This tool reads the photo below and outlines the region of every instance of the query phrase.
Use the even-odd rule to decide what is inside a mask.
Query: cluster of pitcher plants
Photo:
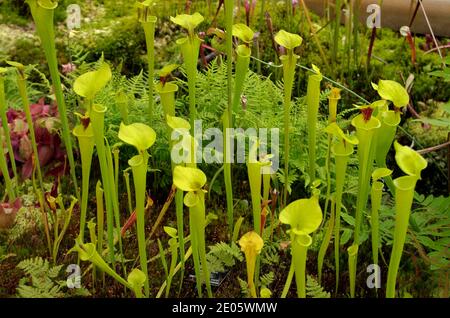
[[[137,15],[145,34],[148,57],[148,117],[139,122],[129,122],[126,93],[118,92],[116,96],[122,119],[117,138],[135,150],[126,167],[120,167],[119,154],[121,145],[110,145],[105,135],[105,118],[108,114],[108,106],[96,103],[96,96],[111,81],[112,73],[109,65],[101,57],[96,69],[82,74],[74,81],[72,89],[78,95],[83,112],[77,114],[78,124],[70,128],[56,57],[53,14],[58,2],[54,0],[27,0],[48,64],[61,126],[61,140],[65,147],[71,186],[63,191],[73,191],[70,201],[61,196],[63,183],[57,183],[55,192],[45,191],[40,149],[34,132],[39,130],[33,118],[27,93],[27,72],[21,63],[9,61],[7,68],[0,68],[0,113],[3,126],[0,166],[6,191],[0,212],[0,222],[17,212],[20,201],[15,185],[21,182],[6,113],[7,107],[4,92],[5,72],[15,72],[30,139],[31,176],[44,226],[44,234],[50,255],[55,263],[60,253],[59,247],[74,215],[74,206],[79,206],[79,233],[72,249],[81,261],[91,263],[92,279],[101,285],[105,273],[133,292],[136,297],[159,297],[164,293],[169,296],[173,278],[179,273],[183,282],[186,263],[192,257],[198,296],[213,297],[207,258],[207,244],[205,229],[209,221],[207,214],[207,175],[198,168],[194,124],[197,117],[196,89],[197,63],[202,40],[195,29],[205,20],[199,13],[177,15],[169,20],[183,29],[185,35],[176,41],[181,53],[188,86],[188,118],[182,118],[175,109],[176,94],[179,89],[171,74],[179,65],[168,65],[158,72],[154,70],[156,16],[152,15],[152,0],[137,3]],[[303,136],[308,152],[309,197],[292,201],[288,181],[290,163],[292,91],[295,79],[299,75],[297,49],[303,41],[299,35],[280,30],[273,39],[284,49],[279,62],[284,78],[284,119],[281,175],[285,179],[278,206],[269,204],[276,171],[269,174],[266,168],[271,166],[270,156],[259,151],[260,141],[254,139],[248,155],[247,170],[252,210],[247,215],[252,221],[252,230],[236,240],[245,256],[248,288],[251,297],[267,297],[271,293],[259,284],[261,249],[272,237],[274,223],[286,224],[291,258],[290,268],[281,297],[287,297],[294,276],[298,297],[306,297],[306,274],[317,274],[320,282],[325,258],[330,243],[334,241],[335,287],[337,292],[342,273],[340,258],[348,258],[348,289],[351,297],[356,297],[356,278],[362,226],[370,220],[373,264],[379,264],[378,251],[380,247],[379,214],[383,191],[387,190],[395,199],[395,228],[386,284],[386,297],[396,297],[396,285],[416,183],[427,165],[426,160],[410,147],[398,143],[395,139],[403,110],[409,103],[408,93],[403,86],[394,81],[384,80],[371,84],[381,98],[370,104],[358,105],[358,115],[352,118],[350,128],[339,123],[337,111],[341,90],[333,87],[328,96],[328,124],[325,130],[318,129],[321,84],[325,77],[314,64],[308,74],[306,103],[307,121],[307,135]],[[168,136],[177,131],[190,131],[183,136],[185,164],[172,160],[173,185],[170,190],[175,207],[177,228],[163,227],[168,236],[170,261],[167,265],[163,244],[157,240],[166,275],[166,279],[158,294],[152,294],[149,288],[153,269],[149,264],[148,247],[150,236],[146,231],[148,205],[153,204],[147,196],[149,171],[159,168],[150,166],[151,147],[159,137],[151,127],[160,117],[155,106],[159,99]],[[236,115],[245,111],[240,105],[252,53],[252,45],[255,34],[246,24],[233,24],[233,0],[224,0],[225,28],[221,35],[226,44],[224,54],[227,65],[227,104],[221,119],[223,131],[234,126]],[[348,164],[353,156],[358,160],[358,193],[353,210],[355,219],[353,242],[345,255],[341,255],[340,230],[343,195],[346,182]],[[126,179],[128,201],[137,236],[139,267],[136,262],[131,270],[125,261],[122,237],[125,226],[119,200],[119,175],[122,170]],[[236,220],[232,183],[233,164],[224,159],[223,170],[227,214],[225,221],[232,245],[240,226]],[[316,150],[320,133],[327,136],[326,180],[318,180]],[[308,249],[316,238],[315,232],[324,225],[316,272],[307,267]],[[386,158],[393,147],[397,166],[405,174],[393,180],[391,175],[396,167],[387,167]],[[92,180],[91,168],[96,159],[100,168],[100,180]],[[128,171],[132,172],[134,199],[131,195]],[[224,141],[224,158],[229,158],[231,150]],[[88,203],[95,193],[96,207],[92,208]],[[184,212],[188,214],[189,225],[184,226]],[[79,154],[79,164],[74,159],[75,148]],[[174,145],[171,140],[166,148],[172,152]],[[81,180],[76,171],[81,165]],[[278,218],[268,221],[269,214]],[[319,189],[327,189],[324,196]],[[156,73],[160,81],[154,81]]]

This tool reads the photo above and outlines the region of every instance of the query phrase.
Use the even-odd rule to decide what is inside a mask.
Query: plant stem
[[[230,238],[231,238],[233,229],[234,219],[233,191],[232,185],[231,164],[231,138],[234,136],[229,136],[227,128],[231,127],[230,126],[230,120],[227,112],[223,113],[224,146],[224,150],[225,160],[223,165],[224,169],[224,178],[226,194],[227,210],[227,220],[229,231]]]
[[[97,249],[98,253],[103,254],[104,229],[104,205],[103,201],[104,193],[103,189],[101,187],[101,183],[99,180],[96,185],[96,204],[97,226]],[[104,273],[101,273],[102,277],[103,287],[105,284],[105,277]]]
[[[363,118],[363,114],[357,116],[352,120],[352,124],[356,129],[356,134],[359,140],[358,149],[359,170],[358,185],[358,191],[355,216],[354,241],[353,245],[358,246],[360,243],[360,234],[363,217],[363,214],[367,204],[369,194],[370,178],[372,172],[373,166],[375,145],[373,141],[373,138],[376,132],[381,126],[381,124],[379,120],[373,117],[367,120]],[[355,287],[356,277],[350,276],[350,282],[351,286],[350,289],[354,291]],[[356,269],[349,274],[356,275],[357,259],[358,255],[356,251],[353,263]]]
[[[287,54],[281,57],[283,65],[284,81],[284,184],[283,201],[283,205],[286,206],[287,204],[288,189],[289,163],[289,141],[290,119],[291,98],[295,74],[295,69],[296,65],[295,63],[299,56],[294,55],[292,51]]]
[[[117,236],[119,244],[119,250],[121,257],[122,268],[125,276],[127,276],[124,258],[123,250],[122,237],[120,234],[121,230],[120,215],[119,207],[118,194],[116,190],[116,183],[114,173],[114,168],[111,150],[107,139],[105,139],[105,147],[109,178],[108,176],[109,182],[109,190],[111,194],[110,197],[112,201],[112,205],[113,209],[116,228]]]
[[[339,39],[339,34],[341,19],[341,9],[342,5],[341,0],[336,0],[335,7],[335,17],[333,35],[333,43],[332,56],[333,64],[336,65],[337,63],[338,53],[339,47],[339,43],[340,37]]]
[[[154,88],[154,66],[155,58],[154,41],[155,29],[156,17],[148,17],[148,22],[142,22],[142,26],[144,30],[147,50],[148,66],[148,82],[149,94],[148,92],[149,103],[148,107],[150,122],[151,123],[153,122],[154,114],[153,104],[154,102],[153,94]]]
[[[360,14],[359,13],[361,4],[361,0],[353,0],[352,4],[353,8],[353,48],[355,67],[358,67],[359,57],[359,18]]]
[[[292,260],[291,263],[289,271],[281,296],[281,298],[286,298],[287,295],[289,291],[295,271],[294,268],[294,263]]]
[[[190,131],[191,135],[195,137],[194,133],[196,114],[196,84],[197,68],[197,64],[201,41],[197,36],[189,36],[178,40],[177,43],[181,48],[182,53],[184,60],[184,65],[186,70],[188,82],[189,98],[189,112],[191,129]]]
[[[104,116],[107,108],[102,105],[92,105],[90,115],[91,122],[93,129],[95,142],[97,150],[97,154],[100,165],[100,170],[102,179],[102,183],[105,190],[104,194],[105,196],[107,226],[109,254],[110,261],[113,265],[115,263],[114,246],[114,219],[111,194],[110,190],[109,192],[110,186],[109,173],[106,155],[106,151],[104,141]]]
[[[336,283],[335,290],[337,294],[339,282],[339,270],[340,264],[339,260],[340,248],[340,218],[342,206],[342,198],[345,181],[345,179],[349,155],[344,153],[340,154],[335,152],[336,180],[335,179],[336,187],[336,207],[335,226],[334,237],[335,261]]]
[[[333,231],[335,219],[335,201],[332,197],[331,202],[331,211],[330,218],[326,227],[326,231],[324,236],[319,250],[318,259],[318,282],[321,283],[322,273],[323,262],[325,257],[325,255],[329,245]]]
[[[27,90],[26,85],[27,87],[26,79],[20,74],[17,79],[17,83],[22,101],[22,103],[24,110],[28,127],[29,132],[31,139],[32,148],[34,157],[33,164],[36,169],[38,178],[39,185],[43,195],[44,191],[45,193],[44,188],[43,179],[39,159],[39,153],[37,147],[34,126],[31,114],[30,103],[28,99]]]
[[[210,282],[210,274],[207,265],[206,252],[205,235],[206,219],[205,210],[204,191],[198,191],[199,200],[200,202],[195,206],[190,209],[190,222],[194,224],[190,227],[194,230],[192,238],[192,242],[196,241],[195,242],[198,253],[199,261],[199,265],[201,265],[201,276],[197,276],[197,285],[203,281],[205,282],[207,289],[208,298],[212,298],[212,292]]]
[[[298,298],[306,298],[306,263],[308,246],[297,243],[295,239],[291,241],[292,247],[292,255],[295,271],[295,277],[297,289],[297,294]]]
[[[381,127],[377,130],[374,138],[375,142],[375,156],[376,162],[378,167],[386,168],[386,158],[388,154],[392,144],[395,138],[398,126],[401,120],[399,112],[393,111],[385,111],[380,113],[378,117],[381,123]],[[395,188],[392,181],[392,178],[389,176],[385,178],[388,187],[393,195],[395,192]]]
[[[409,218],[414,195],[417,178],[410,176],[404,176],[394,180],[396,191],[395,197],[396,207],[395,225],[393,245],[389,264],[386,293],[386,298],[395,298],[395,288],[397,275],[402,254],[409,222]]]
[[[128,171],[125,170],[123,173],[124,178],[127,192],[128,205],[129,213],[130,215],[133,211],[131,195],[131,189],[130,184],[129,175]]]
[[[64,219],[64,223],[60,233],[55,238],[54,244],[53,247],[53,260],[56,265],[57,261],[57,257],[59,249],[60,244],[63,239],[66,232],[68,228],[72,215],[73,209],[76,203],[77,203],[77,199],[73,198],[70,206],[67,211],[64,207],[63,202],[61,197],[59,196],[57,199],[59,205]],[[55,217],[58,218],[57,214]]]
[[[119,148],[115,147],[114,147],[112,151],[114,159],[114,174],[115,186],[115,190],[118,197],[119,194],[119,164],[120,166],[119,157]]]
[[[233,58],[232,28],[233,24],[233,18],[234,0],[225,0],[224,5],[225,14],[226,36],[227,71],[227,108],[223,116],[223,127],[225,139],[224,142],[224,154],[225,158],[224,165],[224,178],[226,194],[227,210],[227,218],[230,238],[231,240],[232,235],[234,220],[233,189],[232,186],[232,172],[230,159],[232,150],[229,146],[228,140],[233,136],[228,136],[227,129],[233,127],[233,80],[232,76]],[[239,76],[244,76],[241,69]],[[248,67],[249,59],[246,62]],[[243,64],[240,68],[246,67]],[[239,97],[235,96],[235,100]],[[237,89],[240,89],[237,84]]]
[[[354,298],[355,296],[356,275],[357,268],[358,245],[354,244],[348,248],[348,262],[349,266],[350,286],[350,292],[351,298]]]
[[[4,86],[4,78],[0,73],[0,118],[2,122],[3,131],[5,138],[9,157],[14,177],[17,183],[19,180],[16,164],[13,150],[8,122],[6,114],[7,107],[6,102]]]
[[[253,230],[260,236],[262,236],[263,229],[261,227],[261,192],[262,182],[261,167],[261,163],[257,161],[257,148],[256,144],[250,148],[249,155],[249,161],[247,164],[247,170],[250,187],[251,195],[253,218]]]
[[[310,32],[317,47],[322,60],[324,67],[325,65],[328,69],[329,64],[320,42],[320,41],[313,27],[313,24],[311,18],[309,14],[309,11],[304,1],[305,0],[300,0],[305,13],[306,18],[309,26]]]
[[[232,73],[233,49],[232,37],[233,15],[233,11],[234,7],[233,0],[225,0],[225,14],[226,36],[226,43],[227,65],[227,96],[228,105],[227,110],[230,121],[230,126],[233,126],[232,119],[233,88]]]
[[[4,152],[3,144],[4,143],[0,142],[0,170],[3,176],[5,184],[6,191],[8,194],[8,198],[9,202],[13,202],[14,201],[16,197],[9,173],[9,172],[6,160],[6,156]]]
[[[74,135],[76,135],[78,139],[81,158],[82,170],[82,195],[80,221],[80,230],[79,235],[82,243],[84,241],[84,232],[86,221],[89,191],[89,182],[91,166],[92,158],[94,147],[94,142],[93,137],[92,126],[88,126],[85,130],[81,125],[74,128]]]
[[[184,255],[185,255],[184,232],[184,227],[183,204],[183,191],[177,188],[175,196],[176,210],[177,225],[178,237],[180,256],[181,267],[180,282],[179,291],[181,291],[184,276],[185,268],[185,259]]]
[[[236,62],[235,79],[234,87],[233,102],[232,109],[235,114],[239,112],[239,106],[241,99],[241,95],[243,90],[245,78],[247,74],[249,67],[251,51],[246,45],[240,45],[236,50],[237,58]]]
[[[316,163],[316,129],[318,113],[320,98],[320,84],[322,77],[320,74],[309,75],[307,90],[307,106],[308,128],[308,137],[309,159],[309,170],[310,182],[313,182],[315,179]]]
[[[192,252],[194,263],[194,267],[196,282],[196,286],[198,295],[201,299],[202,295],[202,276],[201,274],[200,263],[198,245],[198,235],[195,223],[195,213],[194,211],[191,207],[189,210],[189,227],[191,235],[191,240]]]
[[[144,292],[146,297],[149,297],[149,278],[147,264],[147,258],[145,234],[145,203],[146,181],[148,159],[149,155],[145,152],[132,158],[129,162],[132,168],[133,178],[135,190],[136,206],[137,232],[139,252],[140,266],[147,279],[144,284]],[[133,161],[137,161],[136,165]]]
[[[101,253],[103,249],[104,225],[104,209],[103,198],[104,192],[102,188],[101,187],[101,183],[99,180],[96,185],[96,200],[97,228],[97,249],[99,253]]]
[[[379,211],[381,204],[382,195],[383,187],[383,182],[377,181],[372,184],[371,195],[371,202],[372,206],[371,215],[371,223],[372,245],[372,256],[374,264],[378,265],[378,259],[379,237]]]

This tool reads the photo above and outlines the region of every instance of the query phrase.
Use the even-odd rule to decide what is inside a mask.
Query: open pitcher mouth
[[[396,179],[394,179],[394,183],[397,189],[403,191],[409,191],[415,188],[418,179],[414,176],[404,176]]]

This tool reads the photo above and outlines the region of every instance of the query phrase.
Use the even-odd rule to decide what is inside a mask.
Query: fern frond
[[[64,295],[61,290],[60,284],[58,284],[55,280],[61,271],[62,265],[50,267],[49,262],[39,257],[24,260],[17,265],[17,268],[22,269],[31,279],[31,284],[29,285],[30,280],[26,279],[21,280],[17,289],[18,296],[25,298],[56,298],[63,297]]]
[[[207,256],[208,267],[211,272],[225,272],[227,268],[229,268],[235,265],[236,260],[243,261],[243,257],[241,252],[238,246],[233,242],[231,246],[223,242],[220,242],[212,246],[210,246],[210,250]]]
[[[312,298],[329,298],[331,297],[330,293],[324,290],[322,286],[318,283],[316,279],[309,275],[307,275],[306,288],[306,293],[307,297]]]
[[[269,287],[274,281],[275,280],[275,276],[273,272],[272,271],[268,273],[261,276],[260,279],[261,285],[265,287]]]
[[[250,296],[250,291],[247,282],[238,277],[238,279],[237,277],[241,290],[241,292],[244,298],[249,298]]]

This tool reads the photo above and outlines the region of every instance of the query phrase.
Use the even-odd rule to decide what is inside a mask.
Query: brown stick
[[[450,148],[450,134],[449,132],[449,137],[448,141],[442,144],[435,146],[423,149],[416,151],[420,154],[424,154],[436,151],[447,147]]]

